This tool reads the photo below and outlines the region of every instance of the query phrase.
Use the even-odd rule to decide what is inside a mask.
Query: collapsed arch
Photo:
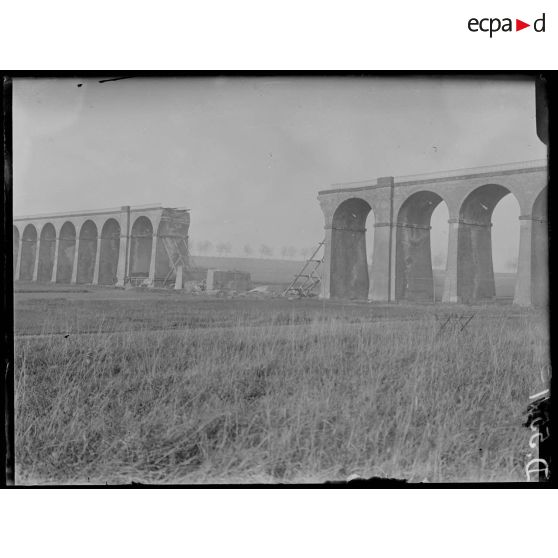
[[[131,229],[130,250],[130,270],[129,275],[132,277],[149,277],[151,258],[153,238],[153,226],[150,219],[144,216],[140,216],[135,221]]]
[[[18,228],[14,225],[13,228],[13,270],[14,278],[17,268],[17,261],[19,253],[19,246],[20,236]]]
[[[20,268],[20,279],[31,281],[33,277],[36,256],[37,240],[37,230],[32,224],[28,224],[23,231],[22,242]]]
[[[108,285],[114,285],[117,281],[117,273],[120,245],[120,237],[121,231],[119,223],[115,219],[111,218],[104,223],[101,231],[100,246],[99,276],[98,280],[99,284]]]
[[[52,223],[46,223],[41,231],[40,240],[38,268],[37,275],[37,281],[51,281],[55,257],[56,243],[56,231]]]
[[[431,218],[435,208],[444,200],[438,194],[428,191],[421,191],[413,194],[407,198],[400,208],[397,219],[396,238],[395,285],[395,300],[408,300],[419,301],[423,300],[434,301],[434,287],[431,248]]]
[[[531,300],[533,305],[542,307],[547,306],[548,302],[549,277],[548,256],[548,210],[547,205],[548,191],[545,187],[536,198],[531,212],[532,222],[531,249]]]
[[[511,193],[507,188],[497,184],[487,184],[477,188],[466,197],[461,206],[459,216],[457,267],[457,298],[463,303],[467,303],[494,298],[496,294],[495,287],[492,251],[492,217],[495,207],[502,198]]]
[[[56,280],[57,282],[66,283],[70,283],[72,274],[75,254],[76,234],[76,230],[74,224],[68,221],[64,223],[60,231],[59,240],[59,244],[57,261]]]
[[[350,198],[339,205],[332,218],[330,293],[330,297],[346,298],[367,299],[369,291],[369,275],[367,261],[365,227],[367,217],[371,210],[371,206],[365,200],[358,198]]]
[[[157,284],[161,283],[165,285],[170,281],[176,281],[176,276],[175,267],[179,261],[188,262],[189,253],[188,250],[188,240],[189,222],[185,216],[177,214],[186,212],[180,211],[165,210],[161,218],[157,231],[156,238],[157,242],[155,258],[155,274],[154,279]],[[170,211],[174,214],[169,215]]]
[[[80,230],[76,282],[79,283],[92,283],[93,281],[95,263],[98,237],[97,227],[93,221],[87,219],[83,224]]]
[[[155,280],[163,281],[168,278],[174,278],[176,275],[164,245],[165,237],[178,237],[181,230],[169,230],[169,225],[168,220],[163,218],[159,224],[156,238],[157,244],[155,262]],[[175,261],[178,256],[173,254]],[[187,234],[187,225],[186,227],[186,236]]]

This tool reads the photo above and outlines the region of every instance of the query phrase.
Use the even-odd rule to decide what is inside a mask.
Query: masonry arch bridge
[[[523,306],[548,304],[547,168],[545,161],[486,167],[402,178],[383,177],[373,181],[337,185],[332,189],[319,192],[318,198],[325,218],[325,247],[321,297],[364,299],[379,301],[431,301],[435,298],[431,251],[431,220],[434,210],[442,203],[447,206],[449,225],[446,268],[442,300],[446,302],[475,303],[493,299],[495,294],[492,246],[492,216],[497,203],[508,194],[514,196],[520,208],[520,236],[514,302]],[[375,218],[372,263],[369,271],[366,261],[365,221],[371,211]]]
[[[18,217],[13,220],[13,254],[14,280],[83,284],[123,285],[128,282],[140,281],[147,286],[166,284],[175,279],[175,265],[179,258],[182,263],[188,262],[188,236],[190,220],[189,211],[185,209],[165,208],[158,206],[123,207],[119,208],[59,214]]]

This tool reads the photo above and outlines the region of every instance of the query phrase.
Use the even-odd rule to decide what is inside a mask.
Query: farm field
[[[176,292],[18,284],[15,295],[16,421],[16,482],[21,484],[124,483],[320,482],[345,479],[350,475],[402,478],[412,481],[523,481],[530,430],[522,426],[530,395],[545,388],[540,373],[548,368],[548,331],[545,313],[500,302],[482,306],[387,304],[346,301],[229,298],[187,295]],[[466,327],[456,316],[471,318]]]

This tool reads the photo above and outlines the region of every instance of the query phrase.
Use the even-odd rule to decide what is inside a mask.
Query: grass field
[[[16,294],[16,481],[20,483],[102,483],[315,482],[344,479],[351,475],[405,478],[411,481],[523,481],[530,430],[522,426],[529,395],[545,388],[540,372],[548,366],[548,332],[544,313],[503,304],[473,307],[420,305],[385,305],[350,302],[220,299],[158,292],[142,293],[102,288],[86,293],[68,290]],[[454,319],[440,332],[440,327],[450,314],[474,316],[464,330]]]

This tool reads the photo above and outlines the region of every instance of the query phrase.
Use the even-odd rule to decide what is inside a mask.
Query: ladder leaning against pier
[[[323,256],[319,260],[316,256],[321,248],[325,244],[325,240],[322,240],[296,276],[287,288],[282,294],[282,296],[287,296],[291,294],[303,297],[311,296],[313,290],[321,281],[321,277],[318,273],[318,269],[323,262]]]

